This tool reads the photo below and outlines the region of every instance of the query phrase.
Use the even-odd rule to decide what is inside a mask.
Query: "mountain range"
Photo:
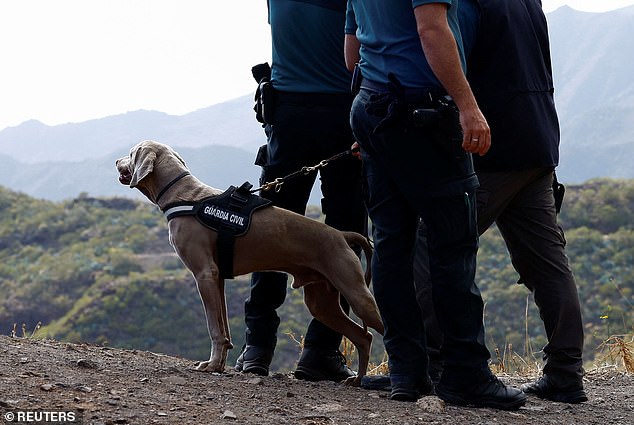
[[[247,180],[256,185],[260,171],[253,163],[258,146],[266,141],[262,129],[254,119],[252,95],[248,95],[179,116],[144,110],[77,123],[49,126],[33,120],[0,131],[0,185],[40,198],[55,200],[71,198],[83,193],[93,196],[140,195],[135,191],[122,192],[126,189],[118,183],[113,160],[127,154],[130,147],[143,139],[153,139],[173,146],[184,158],[195,175],[212,186],[219,188],[238,185]],[[634,52],[634,6],[603,13],[580,12],[564,6],[547,15],[551,40],[556,100],[561,122],[561,161],[558,171],[558,178],[565,183],[579,183],[596,177],[633,178],[634,169],[630,162],[634,156],[634,76],[634,62],[628,52]],[[310,202],[316,202],[317,196],[314,192]]]

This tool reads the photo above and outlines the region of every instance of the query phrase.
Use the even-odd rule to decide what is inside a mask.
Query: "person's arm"
[[[353,71],[355,64],[359,62],[360,58],[360,54],[359,52],[360,46],[360,42],[354,34],[345,34],[344,44],[344,48],[345,62],[346,66],[349,71]]]
[[[350,0],[348,0],[346,10],[344,31],[345,35],[344,44],[344,51],[345,63],[348,70],[352,72],[356,63],[358,63],[360,59],[360,43],[355,34],[358,28],[355,12]]]
[[[463,147],[466,151],[483,155],[487,152],[491,144],[490,130],[487,122],[480,110],[462,69],[459,55],[455,39],[447,21],[447,5],[443,3],[430,3],[419,6],[414,9],[417,25],[417,29],[425,56],[433,71],[447,92],[454,100],[460,111],[460,121],[463,132]]]

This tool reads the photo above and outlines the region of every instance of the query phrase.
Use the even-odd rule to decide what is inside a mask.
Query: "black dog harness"
[[[162,210],[168,221],[176,217],[185,216],[195,216],[200,223],[209,228],[218,232],[217,245],[218,265],[221,279],[233,279],[233,258],[235,237],[245,235],[249,228],[252,214],[256,210],[264,207],[271,206],[271,201],[249,192],[252,186],[249,182],[245,182],[238,188],[231,186],[224,192],[195,202],[180,202],[169,204]]]

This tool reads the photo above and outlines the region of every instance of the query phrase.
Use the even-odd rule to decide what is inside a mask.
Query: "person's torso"
[[[468,56],[467,67],[471,85],[474,90],[484,90],[488,92],[527,91],[549,91],[553,89],[551,62],[546,18],[538,0],[478,0],[481,11],[481,20],[478,30],[477,40]],[[475,2],[473,0],[460,0],[465,1]]]
[[[272,38],[272,85],[279,90],[293,92],[336,93],[349,93],[351,75],[345,66],[343,47],[346,0],[269,0],[269,20]]]
[[[349,0],[352,8],[347,17],[346,32],[351,32],[356,28],[356,35],[361,44],[361,58],[360,65],[363,77],[379,83],[388,83],[388,73],[393,73],[404,87],[437,88],[441,86],[425,57],[419,36],[413,11],[414,7],[428,3],[448,3],[447,19],[459,47],[459,51],[462,60],[461,38],[457,18],[457,0]]]
[[[491,128],[492,142],[491,150],[484,156],[473,158],[477,169],[518,169],[558,165],[559,125],[553,97],[553,85],[547,24],[540,2],[536,0],[478,0],[480,7],[480,20],[473,48],[467,55],[467,77],[480,107]],[[460,0],[472,3],[476,0]],[[460,19],[466,18],[461,12]]]

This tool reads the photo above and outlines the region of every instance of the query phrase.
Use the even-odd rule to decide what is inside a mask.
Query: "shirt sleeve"
[[[457,0],[412,0],[412,7],[415,8],[419,6],[420,6],[433,3],[444,3],[450,5],[455,4]]]
[[[346,17],[345,26],[344,30],[346,34],[355,34],[357,29],[356,17],[354,11],[353,7],[350,0],[348,0],[347,4]]]

